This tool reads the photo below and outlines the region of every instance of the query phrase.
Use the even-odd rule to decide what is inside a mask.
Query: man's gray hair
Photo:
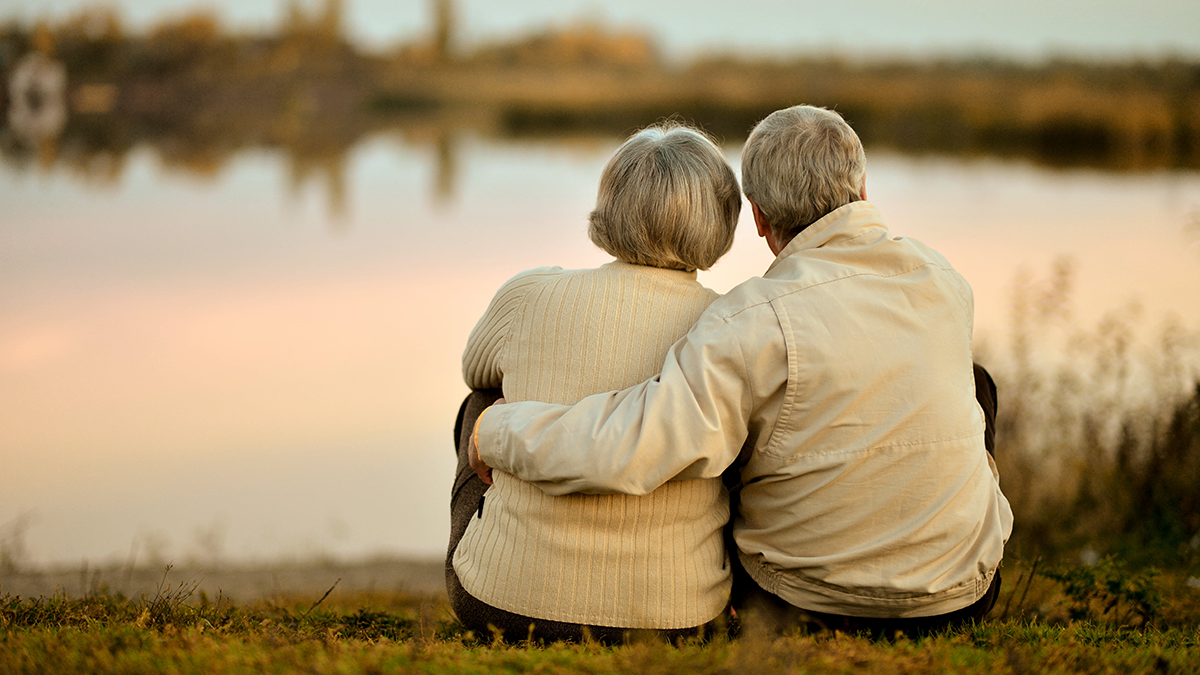
[[[596,245],[622,261],[656,267],[688,270],[708,269],[731,248],[741,208],[741,196],[735,174],[714,142],[701,131],[675,122],[667,122],[643,129],[628,139],[611,157],[602,172],[595,210],[589,215],[589,236]]]
[[[866,164],[865,153],[857,135],[838,113],[823,108],[801,105],[774,112],[754,127],[742,151],[742,182],[745,193],[766,217],[777,240],[783,245],[812,223],[843,205],[860,200]]]

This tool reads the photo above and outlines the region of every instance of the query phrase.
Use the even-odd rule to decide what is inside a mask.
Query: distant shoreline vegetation
[[[209,175],[239,150],[254,146],[286,149],[300,170],[335,163],[364,136],[388,128],[423,138],[444,139],[463,129],[500,137],[599,135],[617,137],[664,117],[675,116],[699,124],[727,141],[740,141],[756,121],[774,109],[802,102],[836,108],[852,122],[868,146],[965,156],[1021,157],[1047,166],[1085,166],[1120,172],[1200,167],[1200,62],[1177,60],[1126,63],[1058,61],[1036,66],[982,59],[848,62],[834,57],[770,61],[716,56],[681,65],[666,63],[649,35],[584,26],[530,35],[460,53],[455,51],[453,9],[446,0],[435,2],[435,23],[428,36],[382,53],[361,51],[344,38],[340,1],[330,0],[313,15],[293,6],[274,33],[227,33],[212,14],[198,13],[165,21],[140,34],[128,34],[114,10],[94,7],[55,24],[0,23],[0,161],[17,166],[64,164],[102,182],[116,177],[130,148],[151,143],[167,165]]]

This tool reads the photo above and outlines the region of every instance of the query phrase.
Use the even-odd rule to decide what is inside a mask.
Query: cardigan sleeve
[[[522,305],[527,293],[548,277],[561,273],[562,269],[558,267],[541,267],[522,272],[503,284],[492,300],[488,308],[471,333],[463,354],[463,379],[470,389],[501,388],[503,377],[502,354],[509,335],[509,329],[513,319]]]

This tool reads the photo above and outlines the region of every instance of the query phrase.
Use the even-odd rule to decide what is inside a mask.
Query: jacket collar
[[[866,229],[881,228],[886,232],[880,212],[872,203],[865,201],[855,201],[835,209],[810,225],[792,239],[782,250],[766,271],[767,275],[785,259],[804,251],[838,243],[862,235]]]

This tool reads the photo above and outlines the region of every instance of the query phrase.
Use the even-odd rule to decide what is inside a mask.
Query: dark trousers
[[[731,601],[740,618],[746,621],[756,623],[772,631],[791,630],[798,627],[813,633],[822,630],[838,630],[849,633],[866,633],[878,638],[889,638],[902,633],[911,638],[982,621],[994,606],[1001,584],[1000,570],[997,570],[988,589],[982,597],[970,606],[950,613],[928,617],[906,618],[871,618],[829,614],[798,608],[760,587],[748,574],[738,559],[728,527],[726,533],[734,575],[734,582]],[[995,383],[988,372],[976,363],[974,369],[976,396],[983,410],[985,418],[985,446],[988,453],[994,455],[997,400]]]
[[[703,626],[695,628],[674,630],[641,630],[580,624],[528,617],[494,607],[470,595],[462,586],[452,564],[454,553],[472,518],[478,516],[486,506],[485,492],[488,488],[470,467],[467,454],[471,434],[478,416],[501,395],[500,390],[473,391],[464,401],[459,411],[454,431],[458,460],[451,498],[451,533],[445,565],[447,591],[452,609],[463,625],[480,637],[487,638],[497,631],[510,642],[528,639],[545,642],[561,641],[578,642],[589,639],[608,644],[617,644],[633,638],[667,639],[671,641],[713,631],[715,626]]]

